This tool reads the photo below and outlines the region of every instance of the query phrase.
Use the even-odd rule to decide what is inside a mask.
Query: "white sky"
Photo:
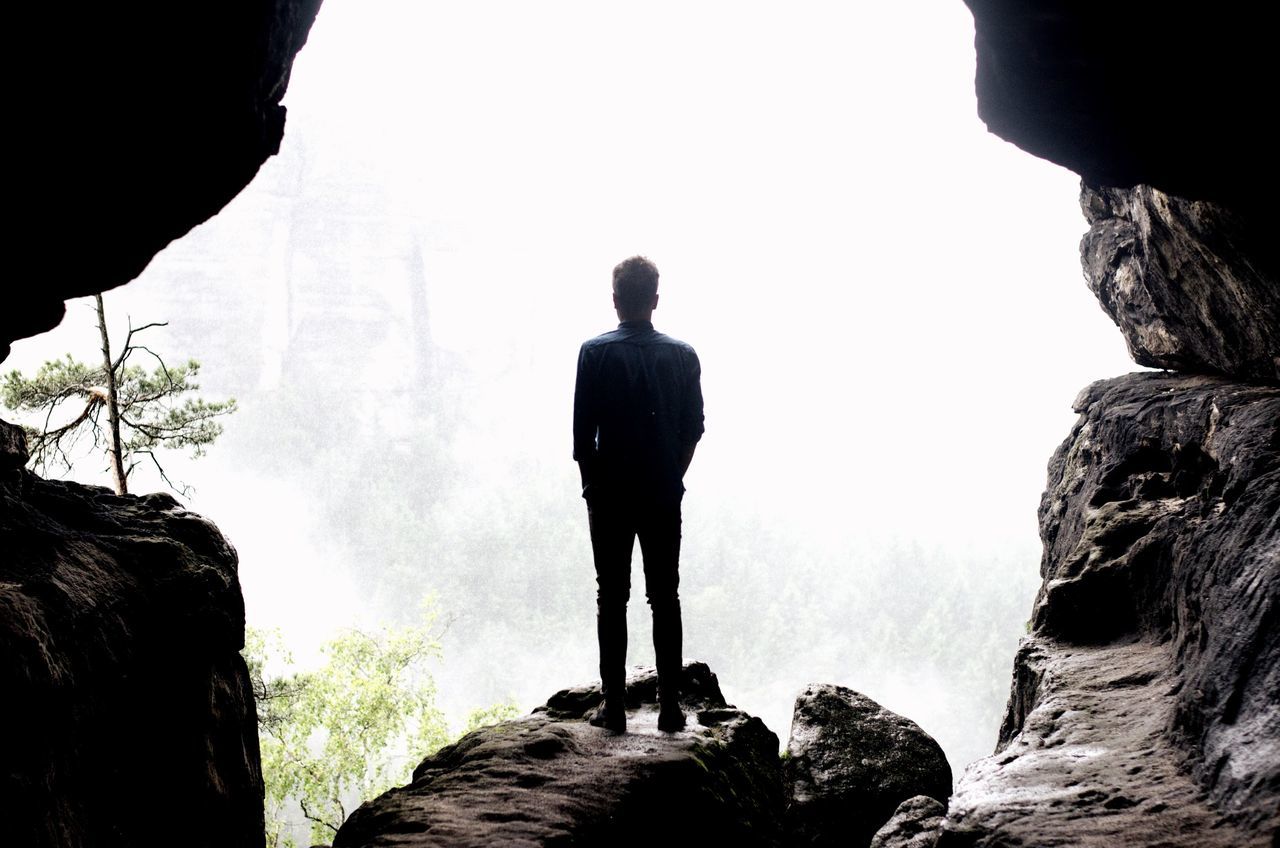
[[[1086,382],[1132,368],[1120,337],[1081,280],[1076,244],[1085,226],[1076,202],[1078,178],[988,135],[975,115],[971,16],[961,3],[426,3],[328,2],[298,65],[287,103],[309,139],[324,135],[324,157],[337,168],[357,160],[392,175],[386,192],[411,212],[448,223],[457,240],[429,258],[437,341],[502,368],[514,350],[545,366],[530,388],[553,400],[541,423],[563,436],[571,379],[565,367],[581,339],[609,326],[607,272],[622,256],[645,252],[662,269],[662,301],[654,323],[696,345],[704,362],[709,433],[688,483],[762,498],[756,480],[808,491],[816,474],[840,496],[797,505],[826,528],[852,504],[883,522],[916,526],[923,493],[946,503],[929,521],[940,534],[1002,532],[1016,503],[1031,523],[1046,460],[1071,423],[1070,400]],[[985,477],[968,476],[957,493],[945,478],[966,451],[984,454]],[[789,496],[765,505],[772,512],[796,501]]]

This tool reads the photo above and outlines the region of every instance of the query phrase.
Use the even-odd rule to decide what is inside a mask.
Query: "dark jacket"
[[[614,330],[585,341],[579,352],[574,403],[574,459],[583,464],[584,497],[632,495],[680,499],[684,491],[681,455],[704,433],[703,401],[700,384],[700,363],[692,346],[654,330],[649,321],[625,321]]]

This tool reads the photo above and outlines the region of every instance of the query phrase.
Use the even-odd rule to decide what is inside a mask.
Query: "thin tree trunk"
[[[128,492],[121,448],[119,412],[118,407],[116,378],[111,357],[102,294],[95,295],[102,343],[102,351],[107,383],[108,405],[110,436],[110,454],[117,493],[122,495]]]

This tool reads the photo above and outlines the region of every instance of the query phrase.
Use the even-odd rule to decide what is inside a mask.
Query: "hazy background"
[[[686,657],[708,661],[731,702],[759,715],[786,741],[793,697],[809,681],[846,684],[911,717],[939,739],[956,769],[991,750],[1007,693],[1013,653],[1038,583],[1037,505],[1049,456],[1073,423],[1070,401],[1087,382],[1133,369],[1121,338],[1080,279],[1077,177],[990,136],[975,115],[972,18],[959,0],[896,3],[514,3],[327,0],[291,80],[284,148],[222,213],[161,253],[137,282],[105,295],[118,340],[127,322],[170,321],[149,342],[172,359],[199,358],[205,395],[241,402],[206,459],[171,459],[171,475],[196,487],[189,506],[215,520],[237,547],[250,624],[279,627],[304,660],[339,626],[410,620],[428,591],[451,621],[436,678],[451,716],[508,696],[528,711],[558,689],[596,678],[594,578],[569,426],[576,355],[581,340],[613,327],[608,273],[622,257],[644,252],[663,272],[655,326],[694,344],[702,360],[707,430],[686,481],[682,586]],[[92,359],[98,343],[89,301],[74,301],[57,331],[18,343],[3,369],[26,369],[67,351]],[[653,661],[637,550],[631,608],[631,664]],[[96,458],[75,476],[106,484]],[[161,488],[155,477],[138,476],[134,491]]]

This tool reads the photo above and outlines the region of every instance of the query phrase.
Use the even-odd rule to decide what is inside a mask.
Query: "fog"
[[[792,699],[807,682],[846,684],[915,720],[939,739],[956,770],[993,748],[1013,661],[1039,579],[1036,512],[1049,456],[1071,427],[1073,396],[1090,381],[1134,369],[1120,337],[1080,278],[1078,178],[988,135],[975,113],[972,18],[959,0],[889,4],[520,4],[328,0],[292,74],[283,149],[223,212],[162,252],[138,280],[105,296],[115,338],[132,322],[166,321],[148,343],[172,359],[199,358],[204,395],[240,401],[221,438],[201,460],[172,455],[165,468],[195,488],[188,506],[216,521],[237,548],[250,624],[279,627],[305,663],[338,627],[409,619],[429,592],[450,622],[435,676],[450,717],[509,696],[527,711],[561,688],[595,679],[594,575],[569,426],[578,345],[615,324],[608,286],[613,264],[641,252],[662,270],[656,328],[691,342],[702,360],[707,429],[686,480],[681,578],[686,658],[709,662],[730,701],[760,716],[786,743]],[[5,367],[27,370],[66,351],[91,360],[98,345],[89,301],[73,301],[56,331],[17,343]],[[633,573],[629,664],[652,663],[638,548]],[[84,458],[73,477],[107,485],[103,459]],[[134,491],[164,488],[140,469]]]

